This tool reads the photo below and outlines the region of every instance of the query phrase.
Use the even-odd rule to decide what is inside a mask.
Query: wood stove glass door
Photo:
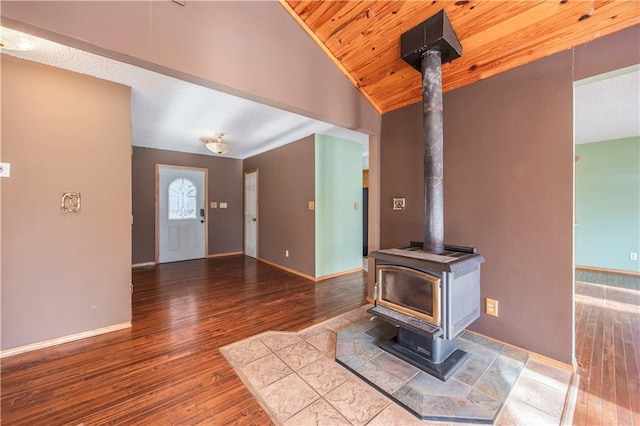
[[[378,273],[378,284],[379,290],[377,303],[383,306],[426,321],[440,327],[440,278],[427,273],[402,266],[390,265],[379,265],[377,269]]]

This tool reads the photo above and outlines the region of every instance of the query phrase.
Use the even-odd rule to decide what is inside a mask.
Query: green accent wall
[[[354,142],[330,136],[317,134],[315,138],[315,167],[316,171],[315,188],[315,236],[316,277],[319,277],[362,267],[362,243],[363,239],[362,222],[362,146]],[[354,209],[354,203],[358,204],[358,209]]]
[[[580,157],[575,166],[576,215],[575,238],[575,265],[586,266],[635,272],[640,272],[639,260],[630,260],[629,252],[640,253],[640,136],[615,140],[576,145],[576,155]]]

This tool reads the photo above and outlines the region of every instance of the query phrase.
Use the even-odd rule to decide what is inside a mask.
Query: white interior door
[[[161,263],[201,258],[205,257],[206,212],[205,181],[205,172],[201,170],[163,166],[158,166],[158,213],[158,262]]]
[[[256,258],[257,256],[257,239],[258,217],[257,195],[258,175],[257,169],[256,171],[245,172],[244,187],[245,208],[244,223],[244,231],[245,238],[244,249],[245,255]]]

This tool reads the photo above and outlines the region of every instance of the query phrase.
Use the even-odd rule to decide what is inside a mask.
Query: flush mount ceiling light
[[[0,48],[7,50],[20,51],[30,51],[36,49],[39,45],[38,40],[30,35],[2,27],[0,27]]]
[[[206,148],[216,154],[228,154],[231,150],[231,145],[227,143],[222,141],[224,134],[225,133],[219,132],[213,137],[204,137],[200,139],[206,143]]]

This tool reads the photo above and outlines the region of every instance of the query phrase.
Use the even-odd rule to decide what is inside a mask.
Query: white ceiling
[[[603,79],[590,79],[583,84],[577,82],[575,90],[575,144],[589,143],[638,136],[640,135],[640,69],[636,68],[632,71]]]
[[[224,141],[232,145],[232,151],[226,157],[243,159],[297,140],[315,133],[331,135],[362,144],[365,166],[368,161],[368,134],[339,127],[323,122],[180,80],[138,67],[39,38],[33,38],[39,42],[39,47],[31,51],[14,51],[2,49],[2,53],[123,84],[132,87],[132,137],[134,146],[147,147],[207,155],[217,155],[206,149],[200,138],[214,136],[216,132],[224,132]],[[3,32],[12,30],[1,28]]]
[[[146,147],[217,156],[205,148],[201,138],[214,136],[217,131],[225,133],[224,141],[232,144],[233,150],[226,157],[243,159],[294,141],[315,133],[331,135],[362,144],[365,169],[368,165],[368,135],[333,125],[164,75],[128,64],[42,39],[33,38],[39,42],[38,48],[32,51],[13,51],[1,49],[6,54],[124,84],[132,88],[132,137],[134,146]],[[603,79],[591,79],[575,85],[575,140],[576,144],[610,140],[640,135],[640,70],[636,67],[633,71]]]

